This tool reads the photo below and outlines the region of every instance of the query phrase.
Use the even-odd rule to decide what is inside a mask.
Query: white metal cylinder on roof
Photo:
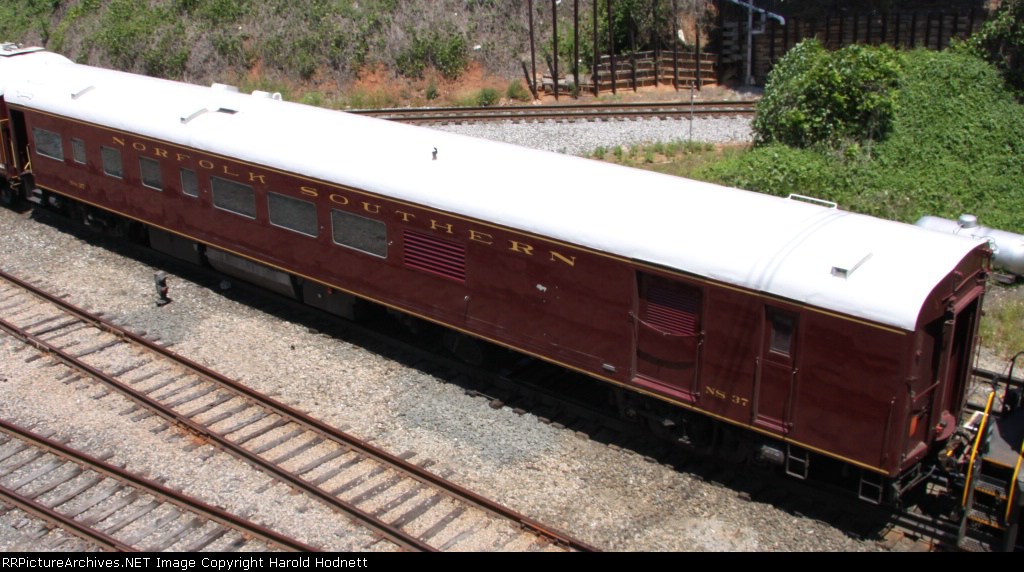
[[[973,215],[965,214],[960,216],[958,220],[953,220],[932,216],[921,217],[914,225],[943,233],[975,239],[979,239],[988,241],[993,251],[993,266],[1019,276],[1024,276],[1024,235],[1009,232],[978,225],[977,218]]]

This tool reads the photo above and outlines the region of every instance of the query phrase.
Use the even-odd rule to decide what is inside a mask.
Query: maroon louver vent
[[[409,267],[461,282],[465,282],[465,267],[466,250],[464,245],[451,243],[426,235],[414,232],[406,231],[404,235],[404,264]]]
[[[660,330],[671,334],[692,336],[698,334],[698,320],[700,301],[699,292],[672,290],[652,284],[649,288],[647,294],[647,314],[646,321]]]

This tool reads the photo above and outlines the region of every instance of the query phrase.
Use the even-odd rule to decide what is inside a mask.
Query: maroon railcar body
[[[709,279],[410,202],[396,200],[372,188],[354,188],[144,136],[127,129],[89,123],[10,103],[3,104],[3,157],[9,175],[30,173],[37,189],[141,223],[162,241],[216,249],[280,272],[296,282],[307,299],[356,296],[580,372],[677,409],[747,429],[765,439],[831,457],[887,478],[896,478],[928,455],[952,430],[961,407],[979,317],[988,253],[979,245],[930,295],[913,332]],[[273,223],[267,208],[270,193],[316,205],[316,229],[306,235]],[[339,245],[331,227],[336,212],[371,220],[383,246],[365,249]],[[216,179],[246,184],[254,190],[253,212],[243,214],[216,205],[210,190]],[[60,136],[64,158],[40,154],[36,129]],[[159,169],[160,189],[146,186],[142,161]],[[106,171],[103,153],[120,155],[121,172],[117,177]],[[195,174],[196,196],[188,194],[182,169]],[[32,165],[17,161],[19,133]],[[892,289],[900,289],[900,277],[893,276]]]

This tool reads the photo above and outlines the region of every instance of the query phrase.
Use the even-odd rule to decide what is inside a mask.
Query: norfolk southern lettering
[[[370,216],[379,220],[393,219],[409,225],[414,225],[451,238],[461,237],[475,243],[507,250],[529,258],[542,258],[548,262],[575,268],[576,256],[554,250],[542,250],[529,241],[509,238],[499,239],[491,229],[474,228],[474,223],[460,220],[450,220],[428,213],[412,213],[402,207],[392,207],[360,192],[312,185],[298,185],[291,190],[293,195],[328,203],[333,207],[342,207],[347,211]],[[267,186],[269,179],[279,180],[271,172],[251,169],[246,166],[208,158],[198,158],[191,153],[115,135],[111,137],[112,143],[123,149],[132,149],[140,155],[173,162],[199,170],[213,176],[230,178],[254,188],[258,185]],[[288,190],[274,188],[275,192],[285,192]],[[76,186],[85,192],[84,185]]]

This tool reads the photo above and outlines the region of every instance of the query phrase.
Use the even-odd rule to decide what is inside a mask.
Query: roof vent
[[[78,91],[71,94],[72,99],[77,100],[78,98],[96,88],[95,86],[91,85]]]
[[[223,91],[237,93],[239,92],[239,87],[220,83],[211,83],[211,89],[219,91]]]
[[[183,125],[188,123],[197,117],[208,112],[209,110],[205,108],[202,108],[195,111],[189,115],[181,117],[180,120]]]
[[[831,275],[838,278],[847,279],[860,267],[868,260],[872,257],[873,253],[870,252],[866,253],[850,253],[840,256],[840,262],[832,266]]]

